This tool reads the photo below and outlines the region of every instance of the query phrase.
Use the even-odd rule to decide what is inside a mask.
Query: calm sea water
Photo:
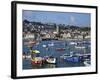
[[[39,50],[40,52],[39,56],[40,55],[42,57],[47,55],[48,56],[52,56],[57,58],[57,64],[52,64],[38,65],[33,66],[31,63],[31,61],[27,59],[23,59],[23,69],[28,69],[43,68],[53,68],[68,67],[77,67],[86,66],[82,63],[84,62],[76,62],[78,63],[72,62],[68,62],[62,61],[64,60],[59,57],[62,56],[64,54],[70,53],[72,51],[76,53],[90,53],[91,49],[90,51],[90,41],[88,40],[83,40],[87,43],[86,44],[82,44],[80,45],[79,43],[79,46],[85,46],[86,47],[85,51],[84,49],[75,49],[75,45],[72,45],[69,43],[74,42],[82,42],[82,39],[81,41],[77,40],[70,40],[64,41],[56,40],[52,40],[50,41],[41,41],[37,44],[33,46],[32,47],[33,50]],[[29,49],[30,50],[27,46],[23,46],[23,52],[27,53],[25,54],[29,53]],[[61,51],[57,51],[56,48],[66,48],[66,50]],[[48,46],[48,49],[42,46],[44,45]],[[53,44],[53,46],[50,46],[50,44]]]

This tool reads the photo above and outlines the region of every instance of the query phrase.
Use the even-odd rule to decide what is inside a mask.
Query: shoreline
[[[44,39],[40,41],[48,41],[52,40],[56,40],[60,41],[58,40],[63,41],[71,41],[76,40],[77,42],[77,40],[81,41],[88,40],[92,40],[90,39],[63,39],[57,38],[59,39],[54,39],[50,38],[52,39]]]

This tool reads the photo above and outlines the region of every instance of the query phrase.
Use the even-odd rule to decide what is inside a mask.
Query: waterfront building
[[[71,39],[71,34],[69,33],[64,33],[63,36],[64,39]]]
[[[92,37],[90,35],[86,35],[85,38],[86,39],[90,39]]]
[[[24,39],[35,39],[35,37],[34,33],[28,33],[24,35]]]
[[[50,38],[51,37],[50,34],[47,33],[45,36],[45,38]]]
[[[78,35],[77,38],[79,39],[83,39],[83,36],[82,35]]]

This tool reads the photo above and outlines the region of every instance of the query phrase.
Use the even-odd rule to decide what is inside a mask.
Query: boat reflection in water
[[[32,64],[32,68],[35,69],[48,68],[56,68],[56,64],[51,64],[45,63],[47,64]]]

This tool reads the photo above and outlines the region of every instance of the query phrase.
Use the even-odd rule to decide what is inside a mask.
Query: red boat
[[[42,58],[40,57],[35,57],[31,59],[31,64],[42,64]]]
[[[31,61],[31,64],[42,64],[42,61]]]
[[[64,48],[56,48],[57,51],[64,51],[66,49]]]

